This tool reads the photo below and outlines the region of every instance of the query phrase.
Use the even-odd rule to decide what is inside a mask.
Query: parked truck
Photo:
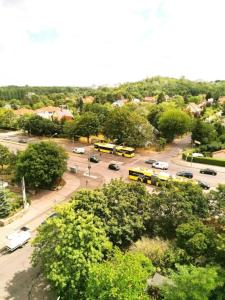
[[[11,234],[6,237],[6,249],[11,252],[15,250],[20,247],[21,247],[28,242],[28,241],[31,237],[31,233],[28,227],[24,226],[19,230]]]

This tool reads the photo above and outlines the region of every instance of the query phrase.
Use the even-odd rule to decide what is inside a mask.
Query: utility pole
[[[23,201],[24,209],[28,208],[27,207],[27,200],[25,186],[25,181],[23,176],[22,178],[22,191]]]

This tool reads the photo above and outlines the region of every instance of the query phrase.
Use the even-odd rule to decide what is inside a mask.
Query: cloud
[[[142,79],[148,76],[157,75],[163,75],[179,77],[183,75],[192,79],[225,79],[225,68],[223,56],[225,45],[223,41],[223,17],[224,5],[222,0],[200,0],[196,1],[188,0],[179,1],[175,0],[122,0],[81,0],[76,1],[70,0],[10,0],[0,1],[0,85],[13,84],[46,85],[85,85],[115,83]]]

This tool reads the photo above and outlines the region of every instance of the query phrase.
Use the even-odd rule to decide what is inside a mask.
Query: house
[[[29,114],[33,114],[35,113],[34,110],[25,108],[21,108],[13,111],[15,115],[19,117],[25,115]]]
[[[122,107],[126,102],[127,104],[127,100],[125,99],[119,99],[115,101],[112,103],[112,106],[117,107]]]
[[[93,103],[95,98],[92,96],[87,96],[82,99],[84,104],[86,104]]]
[[[134,98],[130,101],[133,103],[138,104],[142,101],[140,99]]]
[[[35,114],[41,116],[41,117],[47,119],[52,120],[54,119],[59,121],[64,120],[73,120],[74,118],[72,112],[68,109],[64,109],[59,107],[47,106],[48,107],[43,107],[39,109],[35,110]]]
[[[144,101],[150,103],[155,104],[157,101],[156,97],[149,96],[145,96],[147,97],[144,97]]]
[[[188,104],[186,108],[186,111],[193,115],[194,116],[200,116],[202,112],[203,108],[198,105],[195,103],[192,102]]]

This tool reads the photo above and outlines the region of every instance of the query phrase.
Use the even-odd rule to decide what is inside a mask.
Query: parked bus
[[[120,146],[116,146],[115,154],[122,156],[129,157],[134,157],[135,155],[134,150],[135,152],[135,149],[131,147]]]
[[[101,152],[108,153],[112,153],[110,154],[114,153],[115,145],[110,143],[94,143],[94,149],[99,151]]]
[[[134,154],[135,149],[131,147],[120,146],[114,145],[116,144],[106,143],[95,143],[93,148],[101,152],[114,154],[126,157],[134,157],[135,153]]]

